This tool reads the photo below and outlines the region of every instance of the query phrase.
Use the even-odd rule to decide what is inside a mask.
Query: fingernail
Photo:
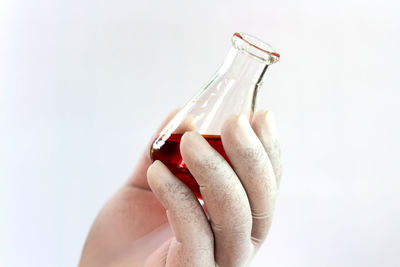
[[[267,111],[265,117],[267,127],[267,131],[271,136],[275,136],[277,135],[277,131],[276,126],[275,119],[273,114],[272,111]]]
[[[247,132],[251,131],[251,127],[248,119],[244,114],[241,114],[238,119],[238,123],[241,129],[242,129]]]
[[[183,139],[188,139],[188,140],[192,145],[193,149],[195,146],[196,148],[202,144],[204,139],[198,132],[194,131],[189,131],[185,132],[182,138]]]
[[[160,163],[161,165],[161,161],[160,160],[156,160],[149,166],[152,167],[154,166],[155,167],[159,165]]]
[[[208,158],[212,152],[213,148],[211,146],[204,137],[197,132],[192,131],[185,133],[181,140],[180,147],[180,151],[183,159],[189,168],[194,165],[198,164],[206,158]]]
[[[148,174],[154,172],[152,171],[156,171],[161,168],[162,168],[163,163],[159,160],[155,160],[148,168],[147,171],[147,175],[150,175]]]
[[[158,167],[161,162],[158,160],[156,160],[148,167],[146,177],[147,175],[147,180],[150,187],[153,191],[154,187],[154,186],[158,185],[155,183],[156,181],[157,180],[153,178],[155,177],[154,172],[156,172]]]
[[[193,140],[197,140],[197,139],[201,138],[201,136],[198,132],[194,131],[186,131],[184,134],[184,136],[188,136],[185,138],[189,138]]]

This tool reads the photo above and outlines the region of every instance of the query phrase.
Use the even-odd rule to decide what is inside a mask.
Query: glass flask
[[[150,154],[152,161],[159,160],[163,162],[173,174],[187,185],[200,200],[201,196],[198,185],[186,166],[180,154],[180,141],[184,131],[197,131],[204,137],[213,148],[217,151],[230,163],[225,153],[221,140],[221,126],[230,114],[245,114],[251,122],[255,106],[257,93],[263,82],[263,78],[268,67],[279,60],[280,55],[273,50],[271,46],[250,35],[242,33],[235,33],[232,37],[232,46],[223,63],[211,79],[172,119],[164,128],[152,144]]]

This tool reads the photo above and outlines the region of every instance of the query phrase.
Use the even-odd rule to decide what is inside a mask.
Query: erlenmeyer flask
[[[273,50],[271,46],[250,35],[239,33],[235,33],[232,38],[232,46],[223,64],[212,78],[173,118],[163,129],[152,145],[150,153],[152,161],[161,160],[175,176],[182,180],[201,200],[201,196],[198,185],[184,163],[180,153],[180,141],[184,132],[195,130],[201,134],[209,143],[218,152],[229,162],[222,145],[220,134],[222,124],[230,114],[245,114],[251,120],[254,111],[258,89],[261,87],[263,78],[268,66],[278,61],[280,55]]]

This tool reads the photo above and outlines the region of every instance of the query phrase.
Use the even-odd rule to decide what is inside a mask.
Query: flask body
[[[232,46],[223,64],[209,81],[171,120],[160,133],[151,146],[150,154],[152,161],[159,160],[163,162],[175,176],[185,183],[200,200],[201,194],[197,183],[185,164],[180,153],[180,140],[185,131],[198,131],[216,151],[230,164],[229,160],[223,148],[220,135],[223,122],[232,114],[245,114],[250,121],[255,108],[257,93],[262,84],[263,78],[268,67],[279,60],[279,55],[270,46],[251,36],[243,34],[235,33],[232,38]]]
[[[152,147],[151,156],[153,161],[158,160],[162,161],[174,175],[182,181],[190,188],[197,198],[201,199],[201,195],[198,184],[188,169],[182,158],[180,151],[180,142],[183,134],[171,134],[164,142],[161,147],[157,148]],[[203,136],[211,146],[225,158],[229,163],[229,160],[224,151],[220,135],[203,135]]]

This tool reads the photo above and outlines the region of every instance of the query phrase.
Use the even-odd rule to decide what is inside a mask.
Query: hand
[[[96,219],[88,236],[82,255],[80,266],[241,266],[248,265],[267,235],[271,222],[275,200],[281,175],[281,161],[274,123],[270,112],[262,111],[255,114],[251,126],[244,116],[232,116],[224,124],[222,131],[222,142],[233,168],[196,132],[186,132],[181,141],[181,153],[186,164],[200,186],[205,205],[204,210],[192,192],[160,162],[156,161],[151,165],[147,150],[134,173],[127,182],[106,204]],[[144,177],[147,169],[148,184]]]

